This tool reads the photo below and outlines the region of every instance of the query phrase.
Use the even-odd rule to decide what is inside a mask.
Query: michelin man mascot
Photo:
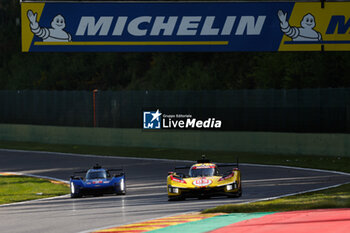
[[[28,9],[27,16],[30,22],[30,27],[33,34],[43,39],[44,42],[70,42],[71,40],[71,35],[62,29],[66,28],[65,27],[65,20],[63,16],[62,15],[58,15],[54,17],[51,23],[52,28],[48,28],[40,27],[37,21],[37,13],[34,14],[33,11],[29,10]]]
[[[279,16],[281,30],[286,36],[290,37],[294,41],[320,41],[322,40],[322,36],[319,32],[314,30],[315,25],[316,27],[315,19],[313,15],[309,13],[304,16],[300,24],[301,27],[291,27],[286,19],[287,17],[287,13],[285,13],[281,10],[279,10],[278,13],[278,18]]]

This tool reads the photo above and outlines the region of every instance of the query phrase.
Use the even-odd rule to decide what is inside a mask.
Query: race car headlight
[[[179,188],[175,187],[168,186],[170,187],[168,189],[169,193],[179,193]]]
[[[126,188],[125,187],[124,179],[121,179],[120,186],[121,191],[122,191]]]
[[[235,183],[233,183],[226,185],[226,190],[229,191],[233,189],[237,189],[237,183],[233,182]]]
[[[74,184],[73,182],[70,183],[71,193],[75,194],[73,193],[75,193],[75,189]]]

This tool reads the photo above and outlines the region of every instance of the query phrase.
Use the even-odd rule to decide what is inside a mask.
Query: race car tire
[[[71,193],[71,198],[80,198],[83,196],[80,194],[75,194]]]
[[[228,195],[228,198],[237,198],[242,196],[242,188],[240,188],[236,193]]]
[[[126,191],[121,191],[123,192],[117,192],[116,195],[126,195]]]
[[[242,195],[242,188],[240,188],[236,194],[236,197],[241,197]]]
[[[119,189],[121,188],[116,188],[115,190],[115,194],[118,195],[125,195],[127,190],[125,186],[124,190]]]
[[[182,196],[174,196],[176,197],[172,196],[168,196],[168,201],[179,201],[184,200],[186,199]]]

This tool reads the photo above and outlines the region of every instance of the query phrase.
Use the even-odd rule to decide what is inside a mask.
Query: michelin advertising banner
[[[323,9],[320,2],[188,2],[105,2],[101,3],[91,2],[21,2],[22,32],[22,52],[46,52],[111,51],[119,52],[180,51],[318,51],[322,49],[326,51],[350,51],[350,2],[326,2]]]

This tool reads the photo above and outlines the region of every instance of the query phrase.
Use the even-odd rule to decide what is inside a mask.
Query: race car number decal
[[[205,179],[198,179],[193,181],[193,185],[195,186],[202,187],[210,185],[212,182],[212,180],[210,180],[203,178]]]

